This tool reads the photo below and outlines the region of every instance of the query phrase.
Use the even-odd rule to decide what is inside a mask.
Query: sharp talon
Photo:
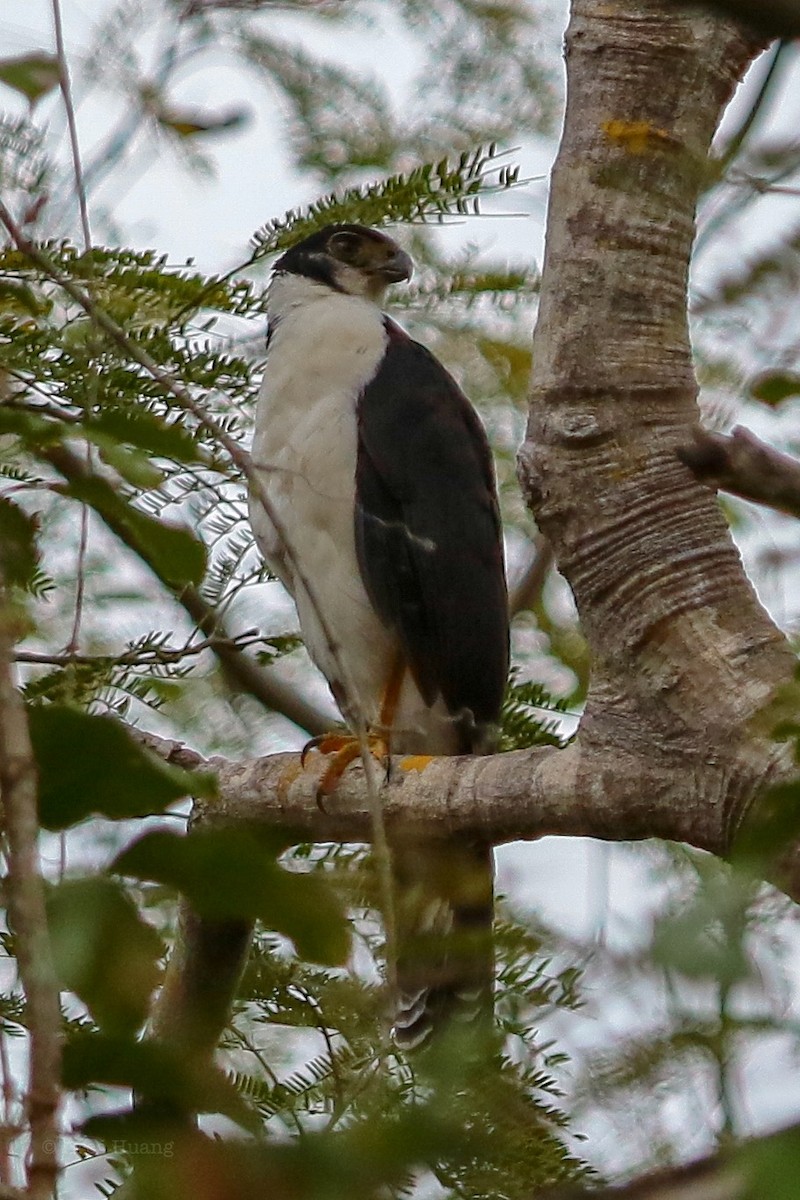
[[[321,786],[318,786],[315,798],[318,809],[322,814],[328,815],[328,811],[325,806],[324,802],[325,796]]]
[[[330,755],[330,759],[319,781],[316,794],[317,804],[321,811],[326,812],[322,800],[335,791],[347,767],[361,756],[361,743],[359,739],[344,733],[333,733],[311,739],[301,752],[300,765],[305,768],[307,754],[314,749],[325,755]],[[386,768],[386,779],[388,782],[391,763],[387,737],[371,733],[367,737],[369,753]]]
[[[301,752],[301,765],[305,766],[307,756],[312,750],[317,750],[322,754],[329,754],[337,752],[352,741],[351,735],[343,732],[334,731],[315,737],[306,742]]]
[[[391,782],[393,774],[393,768],[391,754],[391,745],[389,735],[387,734],[379,739],[382,749],[381,761],[384,768],[384,782],[387,786]]]
[[[313,738],[306,742],[301,751],[300,760],[301,766],[305,767],[306,759],[308,755],[311,751],[319,748],[326,735],[321,735]]]

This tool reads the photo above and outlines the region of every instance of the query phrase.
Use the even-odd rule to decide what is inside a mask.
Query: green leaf
[[[42,97],[59,85],[61,74],[58,57],[41,52],[11,58],[0,59],[0,82],[23,94],[32,106]]]
[[[277,854],[293,840],[286,835],[266,839],[242,828],[194,829],[186,837],[162,830],[147,833],[115,859],[112,869],[127,876],[172,885],[181,891],[200,915],[215,919],[260,919],[266,926],[292,939],[301,958],[333,965],[344,963],[350,948],[350,931],[338,896],[321,875],[287,871],[276,860]]]
[[[134,903],[117,881],[105,877],[64,881],[49,892],[47,900],[48,923],[55,964],[61,983],[83,1001],[102,1030],[113,1035],[133,1034],[146,1019],[151,995],[160,978],[159,960],[164,950],[163,942],[156,930],[141,918]]]
[[[0,497],[0,570],[5,583],[21,587],[29,587],[36,577],[39,561],[39,556],[36,544],[37,523],[36,519],[23,512],[16,504],[4,497]]]
[[[133,486],[145,490],[157,487],[163,482],[164,473],[152,463],[149,457],[137,450],[131,450],[112,439],[97,435],[94,439],[100,450],[100,455],[103,460],[115,469],[124,480]]]
[[[45,299],[34,291],[27,283],[10,280],[0,280],[0,302],[5,310],[21,310],[30,316],[37,317],[49,311],[51,307],[51,302]]]
[[[733,849],[734,861],[762,865],[773,861],[795,841],[800,831],[800,781],[794,780],[772,787],[757,800],[737,834]]]
[[[202,457],[199,446],[192,434],[183,426],[176,422],[168,423],[146,410],[108,410],[85,422],[83,426],[87,437],[94,439],[96,434],[136,447],[155,455],[186,463],[201,461]]]
[[[776,407],[789,398],[800,394],[800,375],[782,371],[766,372],[759,376],[752,386],[751,391],[754,398],[771,407]]]
[[[63,1049],[62,1078],[65,1088],[82,1089],[98,1084],[133,1088],[141,1096],[150,1101],[169,1105],[181,1111],[212,1112],[224,1114],[243,1127],[254,1131],[260,1124],[225,1076],[202,1056],[186,1054],[175,1046],[92,1033],[80,1033],[69,1040]]]
[[[216,134],[244,127],[248,122],[250,114],[246,109],[239,107],[217,112],[187,107],[170,106],[162,108],[156,116],[160,124],[183,138],[189,138],[205,134]]]
[[[63,487],[65,493],[88,504],[106,520],[111,528],[119,531],[162,580],[169,585],[200,584],[206,570],[206,551],[204,546],[188,529],[153,518],[136,509],[124,498],[119,495],[103,480],[95,477],[71,482]]]
[[[13,409],[0,405],[0,434],[12,434],[18,436],[28,445],[35,446],[52,444],[69,435],[69,428],[65,423],[46,419],[33,413]]]
[[[736,1153],[736,1164],[742,1171],[747,1181],[746,1190],[742,1192],[743,1200],[756,1200],[760,1197],[767,1197],[771,1200],[794,1200],[797,1193],[797,1180],[800,1169],[800,1131],[797,1127],[784,1130],[768,1138],[755,1140],[741,1147]]]
[[[40,821],[49,830],[62,830],[96,812],[112,819],[123,819],[161,812],[177,800],[188,795],[213,796],[215,785],[213,777],[205,773],[191,772],[164,762],[137,743],[121,723],[108,716],[93,715],[57,705],[31,706],[28,711],[31,738],[39,776]]]
[[[494,195],[519,185],[518,173],[513,170],[502,170],[498,161],[502,154],[494,144],[476,151],[469,161],[463,158],[451,165],[446,157],[435,167],[423,165],[406,174],[398,174],[377,182],[326,195],[313,202],[305,212],[291,210],[281,219],[274,219],[252,236],[255,247],[253,259],[285,249],[328,224],[352,222],[377,226],[395,223],[437,221],[463,211],[463,197],[479,192],[481,196]],[[476,198],[469,211],[478,211]]]

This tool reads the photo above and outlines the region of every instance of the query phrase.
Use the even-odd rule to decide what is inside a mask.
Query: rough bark
[[[616,752],[620,762],[645,758],[648,772],[682,775],[686,790],[678,803],[703,825],[702,811],[714,806],[724,850],[774,760],[775,747],[752,734],[751,719],[791,668],[792,655],[755,598],[714,497],[697,483],[675,454],[698,415],[687,324],[686,283],[695,205],[708,148],[719,114],[757,45],[737,27],[692,11],[683,12],[654,3],[629,4],[576,0],[567,37],[569,91],[564,136],[553,175],[528,433],[520,455],[520,482],[573,590],[593,656],[592,687],[578,742],[583,755]]]

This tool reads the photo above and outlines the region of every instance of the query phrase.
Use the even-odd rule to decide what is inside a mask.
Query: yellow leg
[[[308,742],[302,753],[301,760],[304,766],[307,753],[312,749],[317,749],[320,753],[333,756],[321,778],[318,788],[318,800],[333,793],[348,766],[359,757],[361,750],[359,739],[346,732],[333,732]],[[389,676],[380,707],[377,727],[367,733],[367,741],[370,753],[382,763],[389,757],[391,750],[391,735],[406,669],[402,657],[398,654]]]

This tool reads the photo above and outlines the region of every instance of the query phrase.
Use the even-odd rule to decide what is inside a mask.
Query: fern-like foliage
[[[560,1135],[566,1124],[556,1072],[564,1060],[530,1031],[531,1015],[579,1005],[578,974],[571,968],[556,973],[542,944],[507,912],[499,924],[497,943],[503,1001],[498,1016],[501,1029],[515,1040],[514,1054],[499,1054],[480,1065],[460,1046],[458,1035],[422,1061],[408,1060],[385,1044],[385,994],[378,975],[372,983],[363,963],[360,971],[321,969],[298,961],[266,934],[259,936],[241,985],[242,1009],[226,1039],[226,1048],[245,1064],[230,1075],[240,1092],[254,1103],[264,1118],[303,1138],[313,1129],[373,1129],[403,1121],[423,1108],[437,1134],[426,1147],[406,1146],[409,1173],[388,1195],[410,1195],[418,1168],[424,1164],[451,1196],[471,1200],[490,1195],[520,1200],[539,1187],[584,1176],[584,1167],[567,1152]],[[268,1063],[286,1055],[293,1036],[302,1035],[297,1045],[306,1045],[313,1032],[318,1047],[280,1076]],[[340,851],[319,858],[314,869],[329,872]],[[363,948],[382,949],[368,932]],[[358,925],[369,919],[363,909]]]
[[[424,164],[409,172],[396,174],[378,184],[346,189],[341,195],[332,193],[314,202],[305,213],[294,209],[270,222],[254,235],[254,259],[279,252],[324,226],[334,223],[357,223],[375,226],[406,223],[442,222],[452,217],[481,214],[481,199],[515,188],[520,183],[518,167],[500,162],[504,153],[494,143],[460,155],[453,163],[446,158],[436,163]]]
[[[568,712],[567,701],[556,699],[541,685],[532,681],[518,682],[518,672],[512,672],[503,705],[501,720],[501,750],[521,749],[537,745],[563,748],[568,741],[559,733],[560,723],[557,715]]]

